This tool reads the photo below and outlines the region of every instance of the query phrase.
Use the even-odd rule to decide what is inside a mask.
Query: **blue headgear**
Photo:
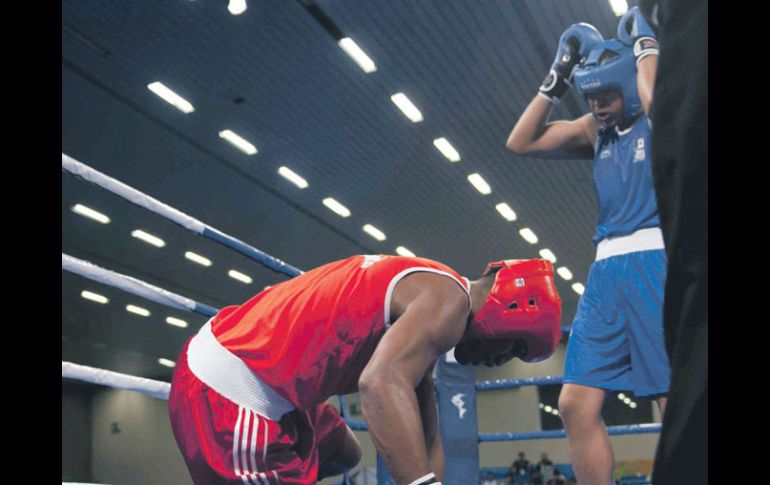
[[[623,101],[622,117],[624,121],[628,120],[643,108],[638,94],[635,57],[631,48],[614,39],[610,39],[598,43],[590,52],[586,60],[576,67],[573,74],[574,84],[579,92],[584,96],[609,89],[617,89],[621,94]]]

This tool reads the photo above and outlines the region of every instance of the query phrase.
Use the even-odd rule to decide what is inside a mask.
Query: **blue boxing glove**
[[[652,54],[658,55],[659,49],[655,34],[653,30],[638,7],[632,7],[621,19],[618,26],[618,38],[622,43],[633,47],[633,51],[636,58],[636,65],[645,57]]]
[[[560,37],[557,53],[548,74],[539,89],[539,93],[555,104],[558,104],[571,85],[574,68],[584,59],[595,45],[603,40],[602,36],[594,26],[586,23],[577,23],[568,27]]]

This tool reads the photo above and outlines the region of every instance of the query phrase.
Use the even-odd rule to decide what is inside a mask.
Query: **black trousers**
[[[666,347],[671,363],[671,385],[653,472],[653,480],[656,485],[708,484],[708,142],[708,0],[641,0],[640,7],[657,31],[660,53],[651,115],[652,125],[652,171],[668,261],[664,306],[664,328]]]

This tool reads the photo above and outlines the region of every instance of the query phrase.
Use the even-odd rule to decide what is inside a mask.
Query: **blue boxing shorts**
[[[670,369],[663,336],[662,313],[666,271],[666,257],[664,249],[651,249],[597,258],[590,269],[585,291],[580,300],[568,343],[563,382],[583,385],[610,391],[632,391],[639,397],[660,395],[668,392],[670,380]]]

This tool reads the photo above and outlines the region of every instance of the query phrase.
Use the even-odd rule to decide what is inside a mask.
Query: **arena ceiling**
[[[62,152],[92,167],[299,268],[306,269],[358,253],[393,253],[402,245],[418,255],[444,262],[473,279],[491,259],[536,257],[546,247],[575,275],[570,282],[557,276],[567,326],[575,312],[578,296],[570,285],[585,281],[595,251],[591,241],[596,213],[590,160],[542,160],[513,154],[504,147],[509,132],[534,94],[552,61],[560,32],[580,20],[594,25],[607,37],[614,37],[617,21],[607,0],[317,0],[248,0],[248,9],[238,17],[229,14],[225,0],[170,0],[147,2],[81,0],[62,3]],[[216,307],[240,303],[267,286],[285,278],[240,255],[62,171],[62,252]],[[183,343],[207,318],[173,310],[62,270],[62,360],[168,381],[172,370],[159,364],[158,358],[175,359]],[[192,103],[195,111],[187,115],[166,103],[146,87],[158,80]],[[337,45],[339,37],[351,37],[377,65],[374,72],[366,73]],[[401,91],[420,109],[424,120],[413,124],[390,99]],[[253,142],[259,152],[248,156],[219,137],[226,128]],[[556,109],[554,118],[575,118],[586,108],[573,92]],[[300,190],[277,173],[284,165],[308,180],[308,187]],[[106,225],[72,212],[79,203],[110,217]],[[462,158],[453,164],[432,143],[443,136]],[[491,186],[491,195],[481,195],[466,179],[471,173],[479,173]],[[330,196],[349,208],[351,216],[342,218],[321,203]],[[160,249],[131,236],[138,228],[165,240]],[[185,258],[187,250],[207,257],[213,264],[207,268]],[[366,223],[378,227],[387,237],[379,242],[361,229]],[[505,201],[518,217],[507,222],[495,208]],[[81,297],[84,289],[108,297],[105,305]],[[129,303],[148,309],[151,316],[144,317],[125,311]],[[252,277],[249,285],[228,276],[231,268]],[[539,240],[531,245],[518,232],[528,226]],[[168,315],[188,321],[187,329],[165,323]]]

